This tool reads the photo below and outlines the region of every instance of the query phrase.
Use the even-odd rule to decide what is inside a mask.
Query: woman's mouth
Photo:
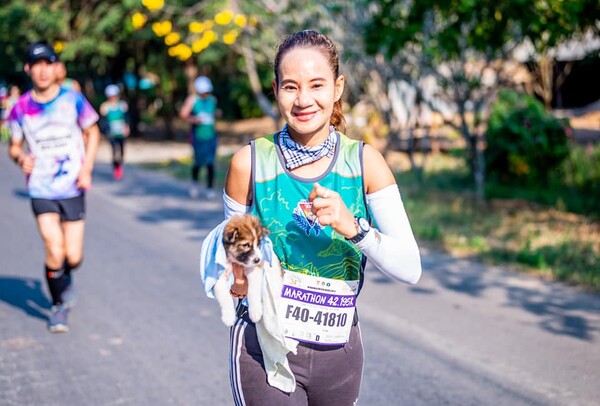
[[[299,113],[295,112],[297,113],[293,113],[294,116],[298,121],[303,122],[307,122],[311,120],[316,114],[316,112],[303,112]]]

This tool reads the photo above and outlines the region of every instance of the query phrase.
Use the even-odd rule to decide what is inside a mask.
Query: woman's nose
[[[312,101],[312,98],[309,91],[306,89],[300,89],[297,94],[297,96],[295,102],[296,106],[302,107],[310,105]]]

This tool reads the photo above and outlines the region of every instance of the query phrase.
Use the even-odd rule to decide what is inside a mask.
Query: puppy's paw
[[[234,325],[236,317],[235,311],[223,311],[221,317],[222,322],[227,326],[230,327]]]
[[[255,323],[259,322],[261,320],[263,313],[262,308],[259,306],[250,306],[248,310],[249,316],[251,320]]]

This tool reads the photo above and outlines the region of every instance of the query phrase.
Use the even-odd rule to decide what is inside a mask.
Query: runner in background
[[[123,166],[125,139],[130,135],[130,131],[128,113],[128,106],[126,102],[120,98],[120,89],[116,84],[111,84],[106,87],[105,91],[106,101],[101,104],[100,109],[100,114],[104,123],[102,131],[109,141],[112,149],[113,171],[113,176],[116,181],[122,179],[123,173]]]
[[[215,128],[215,119],[221,117],[221,111],[217,107],[217,99],[211,94],[213,90],[213,85],[209,78],[200,75],[194,82],[195,93],[187,97],[180,111],[180,117],[191,125],[190,134],[190,141],[193,147],[194,159],[191,172],[191,177],[192,183],[189,190],[190,197],[195,198],[199,195],[198,183],[199,177],[199,173],[202,167],[206,167],[207,187],[205,194],[205,198],[212,199],[217,195],[214,190],[215,168],[215,164],[217,145],[217,134]]]
[[[2,125],[0,126],[1,136],[2,141],[9,142],[10,137],[10,133],[7,124],[8,117],[13,107],[18,100],[21,94],[19,87],[15,85],[11,85],[8,97],[5,98],[2,103],[3,104],[2,113],[0,117],[2,121]]]
[[[5,124],[7,115],[10,111],[8,105],[8,92],[6,87],[2,86],[0,88],[0,141],[4,142],[8,141],[9,133],[7,128]]]
[[[61,61],[56,62],[57,79],[58,83],[63,87],[70,90],[74,90],[81,93],[81,87],[79,83],[75,80],[71,78],[67,77],[67,72],[66,65]]]
[[[62,87],[57,82],[56,64],[58,58],[53,48],[44,41],[31,44],[26,50],[25,71],[31,78],[33,88],[18,99],[8,118],[11,135],[9,155],[25,174],[31,205],[45,250],[45,275],[53,305],[47,326],[52,333],[69,331],[68,315],[75,299],[75,292],[72,273],[82,263],[85,216],[85,192],[91,188],[93,167],[100,135],[97,125],[98,115],[82,94]]]

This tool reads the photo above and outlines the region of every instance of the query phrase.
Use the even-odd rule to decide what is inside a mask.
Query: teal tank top
[[[192,108],[191,114],[200,118],[202,124],[193,125],[192,130],[195,140],[202,141],[210,140],[216,136],[215,127],[216,99],[212,95],[205,98],[196,97],[196,100]]]
[[[126,106],[124,101],[119,101],[116,103],[108,105],[106,113],[106,120],[108,125],[109,131],[109,136],[117,138],[123,138],[125,135],[127,106]]]
[[[275,253],[286,270],[326,278],[350,281],[355,280],[361,281],[366,260],[360,250],[328,226],[322,227],[311,213],[308,197],[314,182],[339,193],[349,210],[356,216],[368,218],[362,172],[362,155],[363,143],[353,140],[338,132],[335,154],[330,167],[319,178],[309,179],[300,178],[289,172],[283,163],[283,159],[274,134],[252,141],[253,198],[252,213],[258,217],[269,231]]]

